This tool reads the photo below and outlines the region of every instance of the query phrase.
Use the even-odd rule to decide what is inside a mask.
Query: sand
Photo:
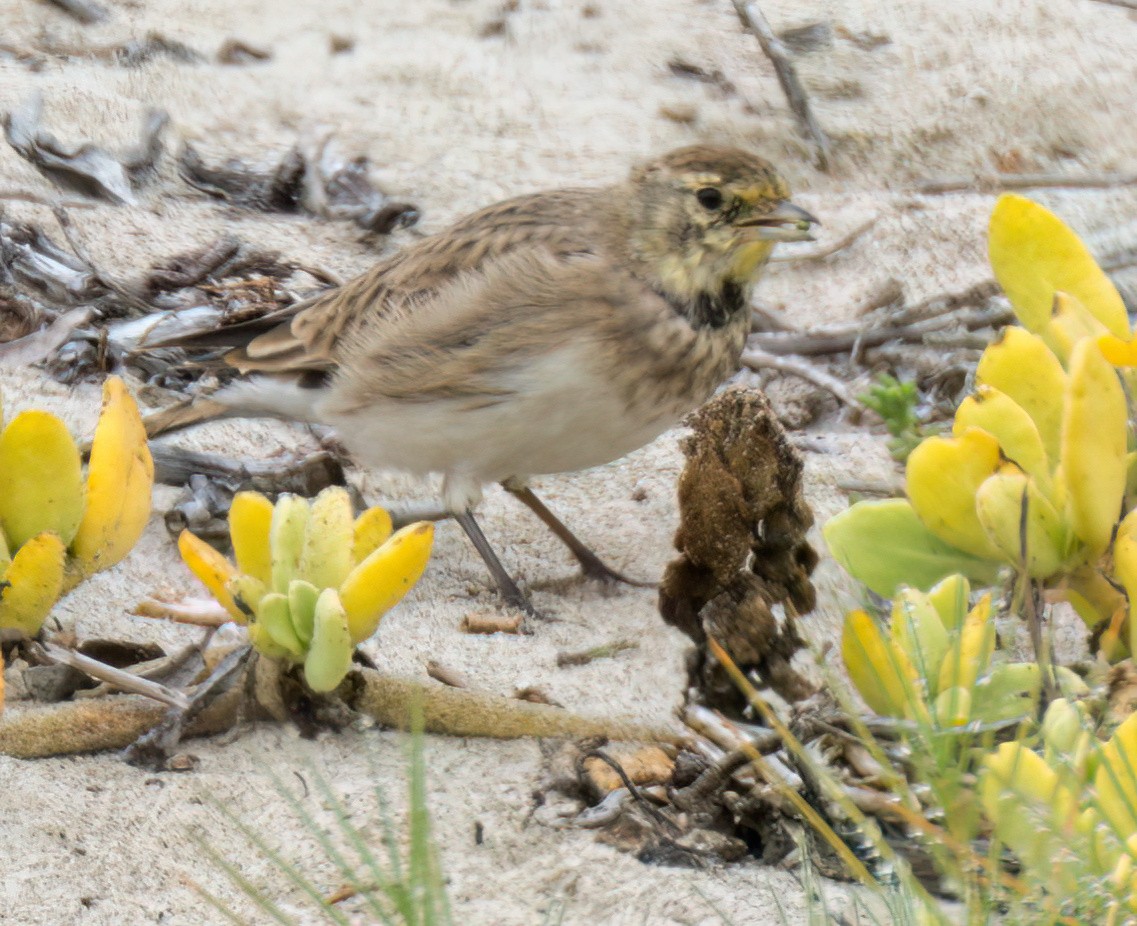
[[[856,302],[891,277],[900,281],[910,301],[986,278],[983,231],[992,195],[916,196],[916,182],[1004,169],[1077,172],[1134,171],[1137,18],[1104,4],[917,0],[887,8],[858,0],[770,0],[761,6],[777,30],[826,21],[832,40],[796,61],[837,154],[831,175],[815,171],[767,63],[726,2],[545,0],[394,3],[125,0],[102,25],[80,26],[45,3],[0,0],[1,44],[43,55],[37,71],[0,52],[0,112],[42,90],[48,125],[63,139],[123,144],[151,104],[170,111],[172,140],[189,139],[211,160],[234,154],[267,161],[297,140],[329,128],[347,154],[367,154],[388,192],[422,207],[420,228],[391,237],[391,249],[504,195],[563,184],[601,183],[622,175],[634,159],[697,139],[746,145],[781,165],[802,205],[822,217],[827,240],[879,215],[872,232],[825,263],[772,269],[759,297],[798,325],[848,318]],[[0,922],[14,924],[201,924],[222,921],[185,883],[190,879],[238,906],[240,897],[190,839],[195,830],[292,908],[300,899],[200,797],[221,798],[330,890],[338,884],[305,832],[274,794],[272,781],[321,768],[362,820],[373,819],[372,786],[404,808],[405,736],[387,731],[349,731],[304,742],[293,729],[262,725],[231,742],[199,740],[187,746],[201,761],[191,774],[148,774],[107,756],[25,762],[1,758]],[[430,804],[457,924],[484,924],[587,923],[713,924],[776,924],[805,922],[804,902],[793,874],[747,862],[695,872],[643,864],[562,823],[556,803],[530,815],[544,761],[540,743],[430,738],[427,747]],[[684,637],[660,622],[651,590],[622,588],[610,594],[577,578],[571,559],[526,511],[493,489],[483,505],[483,526],[542,608],[559,618],[526,637],[464,635],[457,629],[463,614],[498,608],[481,564],[454,524],[441,525],[429,574],[366,647],[383,669],[423,676],[426,659],[438,659],[492,692],[536,684],[573,710],[665,720],[682,700]],[[99,267],[127,278],[156,259],[206,244],[223,231],[349,277],[375,261],[376,249],[349,224],[232,211],[187,191],[168,159],[137,209],[101,206],[72,213],[77,231]],[[592,472],[538,480],[545,499],[616,567],[640,578],[656,578],[671,555],[678,431],[627,458]],[[123,615],[143,594],[196,592],[160,521],[176,491],[155,492],[155,515],[139,547],[121,566],[88,582],[59,605],[55,615],[83,635],[124,635],[178,645],[187,631]],[[845,507],[841,478],[895,478],[881,439],[831,415],[815,426],[833,452],[807,455],[807,492],[820,520]],[[55,410],[79,433],[89,433],[97,407],[97,386],[61,387],[34,369],[0,369],[0,386],[8,411],[34,405]],[[281,424],[228,423],[176,438],[188,446],[268,457],[313,446],[306,430]],[[1111,189],[1035,193],[1087,234],[1102,234],[1133,217],[1137,194]],[[184,42],[210,59],[194,66],[159,58],[135,70],[82,54],[82,49],[124,42],[153,31]],[[833,639],[854,590],[830,560],[816,573],[821,604],[806,626],[819,643]],[[370,499],[430,498],[432,487],[394,474],[356,472],[351,477]],[[53,192],[37,171],[0,143],[0,191]],[[631,639],[638,646],[583,668],[557,668],[556,652]],[[271,50],[272,60],[245,67],[212,63],[220,44],[233,36]],[[672,75],[672,59],[723,72],[735,91]],[[6,215],[53,227],[48,209],[13,200]],[[332,36],[354,40],[352,51],[332,54]]]

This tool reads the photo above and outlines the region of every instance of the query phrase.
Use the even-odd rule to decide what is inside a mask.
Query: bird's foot
[[[658,586],[658,582],[652,582],[636,580],[626,576],[610,567],[588,549],[579,553],[574,551],[580,564],[582,573],[587,579],[598,581],[609,586],[620,584],[643,588],[654,588]]]

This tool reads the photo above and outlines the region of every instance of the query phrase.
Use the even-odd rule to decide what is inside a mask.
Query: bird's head
[[[730,147],[702,145],[678,149],[635,169],[631,178],[633,210],[631,243],[633,254],[671,298],[693,299],[735,286],[745,292],[754,283],[777,241],[811,241],[810,227],[819,220],[789,201],[789,187],[770,163],[748,152]]]

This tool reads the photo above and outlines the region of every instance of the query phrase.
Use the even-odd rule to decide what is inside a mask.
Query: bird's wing
[[[597,207],[605,202],[602,190],[563,190],[509,199],[472,214],[440,234],[419,241],[346,284],[240,329],[225,360],[242,372],[293,373],[334,370],[346,336],[357,327],[367,327],[373,319],[429,301],[434,294],[468,273],[477,271],[498,258],[521,249],[539,249],[558,257],[593,252],[601,238],[596,229],[600,219]]]
[[[547,357],[562,348],[579,347],[598,363],[625,364],[645,345],[644,330],[672,318],[685,327],[664,300],[631,275],[603,258],[592,256],[557,257],[540,248],[522,248],[486,264],[479,270],[462,275],[429,299],[355,330],[341,347],[338,373],[332,382],[330,411],[340,416],[390,401],[413,403],[457,400],[475,405],[495,404],[537,386],[531,379],[547,369]]]

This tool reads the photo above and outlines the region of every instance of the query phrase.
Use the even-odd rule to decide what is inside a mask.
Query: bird
[[[608,581],[631,581],[605,563],[546,507],[527,484],[533,476],[582,470],[608,463],[646,445],[708,399],[737,370],[750,326],[750,295],[776,243],[809,240],[817,219],[791,201],[788,185],[771,163],[741,148],[703,144],[679,148],[634,166],[625,179],[607,186],[557,189],[509,198],[468,215],[437,234],[420,239],[337,288],[255,319],[210,332],[196,343],[228,347],[223,361],[244,375],[212,396],[227,415],[276,417],[330,426],[358,461],[381,468],[442,475],[442,509],[458,521],[482,557],[507,604],[537,614],[486,538],[473,514],[487,484],[499,483],[534,511],[575,556],[587,576]]]

